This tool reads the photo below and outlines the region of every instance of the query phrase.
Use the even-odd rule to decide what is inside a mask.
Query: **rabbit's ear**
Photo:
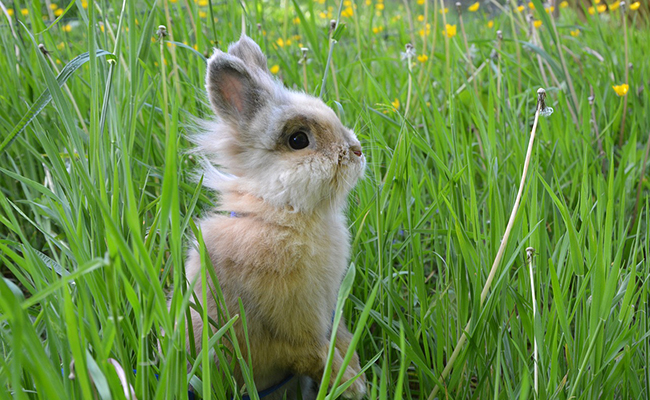
[[[267,65],[267,59],[256,42],[246,35],[244,33],[237,42],[231,44],[228,49],[228,53],[237,57],[244,61],[245,65],[254,65],[263,71],[269,73]]]
[[[217,49],[208,61],[206,81],[206,87],[210,101],[217,115],[226,121],[240,126],[253,117],[257,111],[261,109],[268,100],[270,96],[268,84],[258,72],[248,67],[243,60],[230,54],[225,53]]]

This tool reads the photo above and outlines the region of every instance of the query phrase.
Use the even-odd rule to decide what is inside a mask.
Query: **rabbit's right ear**
[[[211,104],[218,116],[228,122],[240,126],[253,117],[266,103],[270,97],[269,86],[257,72],[248,68],[241,59],[217,49],[208,62],[206,80],[206,87]]]

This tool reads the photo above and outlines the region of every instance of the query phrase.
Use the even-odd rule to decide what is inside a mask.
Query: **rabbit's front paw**
[[[362,374],[349,386],[343,394],[343,398],[358,400],[364,397],[366,393],[366,381],[365,374]],[[343,376],[343,381],[347,381],[354,378],[359,373],[349,366],[348,366]]]

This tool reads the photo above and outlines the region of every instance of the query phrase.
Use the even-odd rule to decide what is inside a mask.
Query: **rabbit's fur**
[[[204,184],[220,192],[220,202],[215,214],[201,221],[202,234],[230,315],[239,314],[239,299],[245,309],[250,355],[246,351],[242,321],[235,323],[238,341],[246,359],[250,356],[256,386],[259,391],[272,386],[294,373],[293,384],[305,376],[320,383],[328,354],[332,317],[340,284],[348,263],[350,248],[350,238],[343,210],[347,195],[363,172],[366,162],[359,141],[351,130],[343,126],[333,111],[320,100],[308,95],[288,90],[272,77],[267,67],[266,58],[257,44],[243,34],[240,40],[230,45],[227,54],[217,49],[208,61],[206,83],[209,99],[219,121],[209,123],[203,134],[195,137],[198,152],[209,158],[204,167]],[[336,377],[352,336],[342,321],[338,328],[332,378]],[[186,270],[188,282],[201,274],[199,252],[194,248],[189,255]],[[365,394],[365,376],[361,375],[345,392],[344,397],[359,398]],[[200,349],[203,320],[198,313],[193,310],[192,319],[195,346]],[[343,377],[344,381],[353,378],[361,370],[356,352]],[[308,136],[309,146],[295,151],[289,144],[301,132]],[[207,309],[210,317],[218,322],[219,309],[212,296],[208,294]],[[296,389],[290,383],[278,394],[293,396]],[[202,284],[200,279],[193,290],[200,300]],[[311,397],[302,379],[302,398]],[[241,373],[235,370],[237,384],[243,385]]]

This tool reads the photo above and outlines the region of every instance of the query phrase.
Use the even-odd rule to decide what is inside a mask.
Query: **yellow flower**
[[[198,51],[198,46],[199,45],[195,44],[192,46],[194,50]]]
[[[542,21],[540,20],[534,20],[533,23],[534,27],[537,28],[541,27],[542,25]]]
[[[417,60],[421,63],[423,63],[427,61],[428,60],[428,56],[426,54],[422,54],[417,56]]]
[[[419,15],[418,14],[417,19],[419,22],[423,22],[424,20],[424,15]]]
[[[594,0],[594,3],[598,5],[599,4],[601,3],[601,0]]]
[[[453,38],[456,35],[457,31],[457,26],[455,25],[446,24],[445,29],[442,31],[443,35],[449,38]]]
[[[534,3],[532,1],[528,3],[528,7],[531,9],[535,9]]]
[[[608,6],[608,7],[610,11],[614,11],[618,9],[620,6],[620,1],[616,1],[614,2]]]
[[[285,42],[282,38],[278,38],[276,41],[276,43],[279,47],[283,47],[285,46]]]
[[[551,6],[547,8],[544,10],[548,13],[550,13],[554,12],[555,8],[556,7]]]
[[[353,16],[354,12],[353,8],[351,7],[347,7],[341,12],[341,16],[345,17],[349,17]]]
[[[296,18],[293,18],[292,22],[297,25],[300,24],[301,21],[299,17],[294,17]]]
[[[598,4],[597,9],[599,13],[603,13],[607,10],[607,6],[604,4],[600,5],[599,6]]]
[[[488,21],[487,26],[487,27],[491,29],[492,28],[494,27],[494,22],[495,21],[492,20]]]
[[[207,14],[208,16],[207,12],[203,11],[199,11],[199,17],[202,18],[207,18]]]
[[[382,32],[384,29],[384,27],[382,26],[378,26],[380,27],[375,27],[373,28],[373,32],[374,34],[378,34]]]
[[[478,10],[480,5],[478,1],[468,7],[468,9],[470,12],[474,12]]]
[[[277,74],[278,73],[280,69],[279,65],[276,64],[274,65],[270,68],[270,72],[273,74]]]
[[[199,0],[198,3],[199,6],[203,6],[204,7],[209,5],[209,1],[207,0]]]
[[[59,8],[54,11],[54,15],[57,17],[61,16],[64,12],[64,10]]]
[[[421,5],[425,3],[425,0],[417,0],[417,4]]]
[[[641,2],[637,1],[635,2],[631,4],[630,3],[630,8],[631,10],[635,10],[639,9],[640,5],[640,3]]]
[[[72,28],[73,27],[69,24],[65,25],[64,25],[62,29],[63,29],[64,32],[71,32]]]
[[[521,5],[517,7],[518,12],[523,12],[525,8],[523,5]]]
[[[7,12],[10,17],[12,17],[14,14],[14,10],[12,8],[8,8],[10,9],[7,9]]]
[[[620,85],[616,85],[612,86],[617,95],[621,97],[626,95],[629,89],[629,85],[624,83]]]
[[[590,15],[594,15],[595,13],[595,8],[592,6],[588,8],[588,12]]]
[[[86,1],[82,1],[82,6],[85,10],[88,6],[88,2]]]
[[[53,3],[51,4],[50,5],[50,9],[52,10],[56,10],[58,7],[58,5]]]
[[[379,3],[375,5],[376,9],[380,11],[384,10],[385,7],[383,3]]]
[[[568,1],[564,0],[566,1],[562,1],[559,6],[561,7],[559,8],[567,8],[569,5]]]
[[[175,3],[178,1],[176,0],[170,0],[171,3]]]
[[[105,28],[103,23],[100,23],[99,27],[102,33],[105,32]]]
[[[56,47],[59,50],[63,50],[65,47],[65,43],[63,42],[61,42],[57,44]]]
[[[368,7],[370,5],[372,4],[372,0],[366,0],[365,3]]]
[[[580,30],[578,29],[574,30],[571,30],[570,32],[571,36],[576,37],[578,37],[580,34]]]
[[[29,14],[29,10],[24,8],[22,10],[21,8],[21,13],[23,16],[27,16]]]
[[[400,105],[400,103],[398,99],[396,97],[395,99],[391,104],[395,109],[399,109]]]
[[[446,7],[444,8],[439,10],[440,14],[444,14],[448,13],[449,9]]]

